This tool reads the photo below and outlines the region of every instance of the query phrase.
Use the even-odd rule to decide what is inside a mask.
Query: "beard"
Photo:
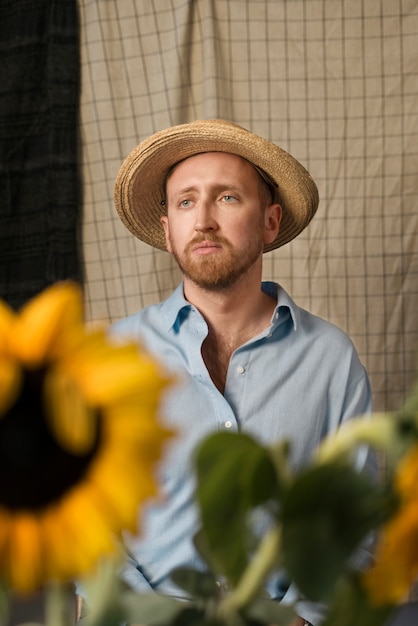
[[[172,253],[183,275],[202,288],[213,291],[226,289],[234,285],[239,279],[243,277],[258,259],[263,250],[263,240],[258,231],[243,252],[235,250],[228,240],[211,233],[199,235],[189,242],[182,255],[172,247]],[[204,241],[211,241],[222,245],[222,252],[199,256],[193,256],[192,251],[193,246]]]

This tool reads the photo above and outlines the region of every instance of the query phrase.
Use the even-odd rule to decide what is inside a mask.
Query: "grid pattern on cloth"
[[[80,228],[79,220],[80,186],[78,163],[78,112],[80,83],[79,28],[77,0],[4,0],[0,5],[0,190],[0,297],[14,308],[19,308],[29,299],[52,283],[66,279],[81,280],[81,265],[78,235]]]
[[[113,205],[113,183],[123,159],[145,137],[168,126],[202,118],[221,117],[234,121],[277,143],[300,160],[311,173],[319,186],[320,204],[317,215],[306,231],[285,247],[265,255],[265,277],[279,281],[301,305],[344,328],[353,339],[371,376],[376,410],[395,409],[402,401],[416,374],[418,346],[418,212],[414,206],[418,188],[418,55],[418,0],[292,0],[215,0],[79,0],[81,21],[82,87],[81,115],[84,191],[83,251],[85,262],[87,317],[93,322],[109,322],[168,296],[181,278],[169,255],[153,249],[134,239],[120,222]]]

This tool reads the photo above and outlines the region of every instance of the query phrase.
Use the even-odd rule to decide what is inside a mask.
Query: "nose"
[[[200,200],[196,208],[196,215],[195,220],[194,229],[199,232],[204,232],[210,230],[216,230],[218,227],[215,216],[215,208],[212,203],[209,199],[200,199]]]

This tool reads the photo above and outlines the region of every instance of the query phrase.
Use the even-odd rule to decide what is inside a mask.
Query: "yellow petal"
[[[49,370],[45,379],[44,392],[44,400],[46,411],[46,416],[56,440],[62,448],[74,454],[85,454],[91,450],[97,439],[98,421],[97,411],[88,406],[79,388],[71,378],[61,368],[57,367]]]
[[[375,566],[364,575],[364,582],[371,599],[375,604],[394,603],[401,601],[405,596],[410,586],[418,573],[418,447],[414,447],[401,461],[397,469],[395,484],[401,500],[401,504],[396,514],[383,528],[382,537],[377,549]]]
[[[91,566],[92,561],[97,560],[101,554],[110,553],[115,549],[115,545],[109,521],[102,513],[97,505],[96,498],[96,493],[90,489],[87,482],[72,497],[67,499],[62,508],[61,513],[62,519],[70,536],[77,542],[82,560],[80,567],[84,571]]]
[[[0,355],[0,419],[16,400],[21,387],[22,373],[20,368],[17,362],[7,358],[5,358]]]
[[[13,330],[13,349],[16,356],[28,367],[35,367],[54,358],[65,350],[72,338],[72,333],[80,332],[82,320],[82,295],[81,290],[76,284],[69,282],[67,283],[58,283],[47,289],[28,303],[15,319]]]
[[[0,300],[0,353],[8,353],[11,335],[11,330],[15,320],[15,315],[11,308],[3,301]]]
[[[42,567],[41,546],[40,541],[38,520],[33,514],[25,513],[15,515],[10,539],[9,568],[11,585],[16,591],[26,593],[37,589],[42,579],[41,573]]]
[[[418,446],[414,446],[405,456],[401,461],[398,467],[396,481],[398,491],[407,499],[418,499]]]
[[[133,393],[145,392],[144,397],[152,397],[171,381],[154,359],[139,350],[138,346],[132,343],[120,346],[112,345],[101,330],[91,334],[75,349],[68,356],[62,364],[73,377],[78,381],[90,403],[102,405],[112,400],[117,400]]]
[[[106,337],[103,331],[87,333],[82,323],[81,292],[74,284],[61,284],[51,288],[33,300],[17,316],[0,306],[0,411],[10,407],[17,394],[27,389],[18,382],[25,370],[39,368],[39,375],[29,379],[40,388],[30,389],[35,398],[43,394],[44,406],[26,416],[44,431],[45,421],[49,419],[50,430],[61,448],[51,464],[50,470],[56,481],[39,481],[39,487],[49,490],[37,500],[22,493],[19,503],[24,512],[16,513],[14,506],[4,513],[0,506],[0,578],[10,582],[16,590],[29,592],[53,580],[73,580],[94,567],[101,557],[114,551],[116,546],[114,538],[125,528],[134,530],[137,524],[138,510],[145,499],[156,495],[155,464],[162,454],[165,442],[174,434],[158,423],[158,407],[163,389],[170,382],[157,363],[135,345],[115,346]],[[22,402],[30,413],[33,404]]]
[[[64,580],[69,579],[73,571],[77,572],[78,562],[79,564],[77,545],[69,535],[68,530],[62,523],[62,517],[58,514],[56,510],[48,510],[42,517],[41,523],[44,551],[45,559],[44,557],[45,576],[46,580]],[[68,554],[67,547],[71,542],[71,555]]]
[[[74,512],[90,514],[88,501],[91,501],[91,493],[86,493],[83,499],[78,493],[76,497],[70,497],[57,506],[50,509],[44,516],[42,523],[42,529],[44,540],[46,577],[50,580],[71,580],[92,568],[100,555],[105,553],[109,553],[113,547],[113,540],[108,527],[104,533],[102,527],[95,527],[96,522],[95,518],[79,520],[74,516]],[[97,547],[94,543],[97,534],[96,529],[101,539]],[[102,540],[105,533],[105,541]]]
[[[8,541],[11,526],[12,522],[12,516],[8,510],[0,506],[0,563],[3,562],[2,554]]]
[[[102,404],[121,399],[125,396],[142,392],[145,402],[147,397],[152,398],[167,384],[169,378],[164,378],[157,364],[150,360],[139,362],[137,357],[131,359],[126,355],[121,355],[116,358],[105,361],[96,367],[91,367],[89,376],[79,380],[84,387],[86,395],[95,402]]]

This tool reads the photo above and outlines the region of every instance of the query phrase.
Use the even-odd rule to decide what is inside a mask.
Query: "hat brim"
[[[264,247],[264,252],[280,247],[292,240],[309,224],[317,209],[319,201],[317,186],[307,170],[290,154],[273,143],[229,121],[217,120],[202,120],[169,128],[156,133],[139,144],[123,162],[115,182],[114,199],[117,211],[123,223],[134,236],[155,248],[166,250],[166,244],[160,217],[165,214],[164,197],[164,184],[167,173],[176,163],[194,155],[207,152],[225,152],[241,156],[268,174],[277,185],[283,213],[279,233],[275,240]]]

